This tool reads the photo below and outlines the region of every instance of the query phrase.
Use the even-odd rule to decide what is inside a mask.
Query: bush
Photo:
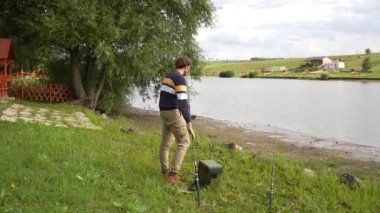
[[[320,77],[322,81],[323,80],[328,80],[329,76],[327,73],[322,73]]]
[[[250,71],[248,75],[250,79],[251,78],[255,78],[259,75],[258,74],[256,71]]]
[[[304,70],[315,71],[320,69],[320,67],[316,66],[311,65],[313,64],[307,63],[305,64],[303,64],[296,68],[295,71],[296,72],[303,72]]]
[[[249,77],[248,74],[244,74],[240,77],[243,78],[248,78]]]
[[[370,60],[370,59],[371,58],[367,57],[363,60],[362,64],[362,68],[363,72],[368,72],[372,66]]]
[[[104,88],[99,98],[98,104],[96,108],[98,111],[103,112],[107,114],[116,115],[120,114],[125,107],[125,105],[129,103],[132,99],[133,98],[134,86],[133,84],[124,84],[124,79],[122,78],[110,78],[106,84],[105,83]]]
[[[219,77],[231,77],[235,76],[235,72],[230,70],[226,71],[222,71],[219,73]]]

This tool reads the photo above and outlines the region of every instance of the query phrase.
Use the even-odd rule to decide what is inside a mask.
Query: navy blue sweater
[[[166,110],[179,109],[187,123],[189,123],[191,118],[190,109],[188,102],[187,86],[186,79],[177,71],[170,71],[165,77],[162,81],[161,86],[159,105],[160,111]]]

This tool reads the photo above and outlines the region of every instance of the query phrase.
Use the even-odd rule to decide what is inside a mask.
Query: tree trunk
[[[98,71],[95,66],[96,58],[89,56],[88,55],[86,62],[86,67],[85,72],[86,78],[84,81],[85,90],[88,97],[92,101],[95,96],[97,82],[98,82],[97,76],[99,75]]]
[[[75,95],[83,102],[85,101],[87,97],[84,88],[81,76],[80,69],[80,54],[79,47],[78,49],[77,47],[70,50],[70,56],[71,70],[73,74],[73,87]]]
[[[103,68],[100,69],[102,70],[98,70],[95,65],[96,63],[96,59],[94,58],[88,58],[87,61],[87,65],[85,71],[85,76],[86,76],[84,84],[86,93],[87,94],[86,105],[94,110],[97,105],[98,99],[103,88],[106,78],[106,70]]]
[[[101,73],[98,86],[96,92],[96,94],[94,100],[94,108],[96,107],[99,97],[103,89],[106,79],[107,70],[103,67]]]

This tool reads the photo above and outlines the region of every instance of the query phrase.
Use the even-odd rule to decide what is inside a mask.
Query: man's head
[[[181,56],[177,58],[175,62],[175,68],[178,70],[183,70],[183,75],[185,75],[189,72],[191,63],[191,59],[189,57],[185,56]]]

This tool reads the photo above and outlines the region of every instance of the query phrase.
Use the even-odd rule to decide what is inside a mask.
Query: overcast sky
[[[374,52],[380,52],[380,0],[212,0],[217,8],[214,27],[210,29],[200,29],[197,38],[200,46],[206,59],[249,59],[253,57],[284,57],[282,58],[340,55],[363,53],[366,48],[370,48]]]

